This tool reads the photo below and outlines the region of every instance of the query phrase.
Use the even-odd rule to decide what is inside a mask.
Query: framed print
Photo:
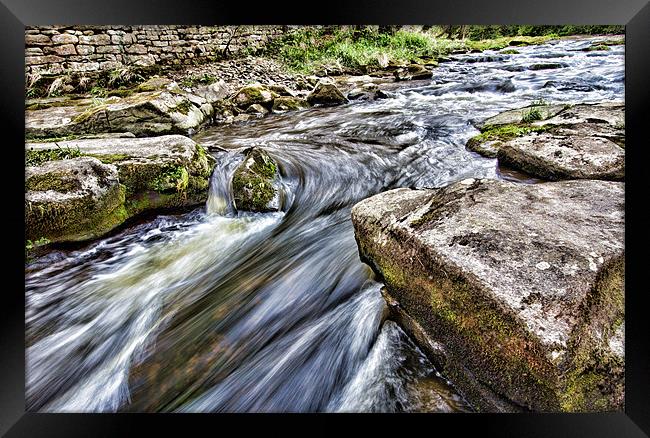
[[[11,249],[25,252],[22,269],[17,257],[7,257],[7,276],[18,284],[7,289],[2,336],[3,391],[0,430],[8,436],[119,435],[154,429],[186,431],[188,425],[210,427],[222,421],[284,430],[283,421],[311,426],[363,419],[396,431],[404,423],[500,436],[646,436],[649,424],[647,322],[641,278],[642,195],[643,133],[648,95],[646,58],[650,7],[640,1],[618,6],[577,1],[564,4],[500,3],[320,5],[318,15],[287,8],[199,2],[181,6],[173,2],[48,3],[2,0],[4,131],[18,138],[7,141],[9,168],[25,181],[24,194],[8,187],[7,226]]]

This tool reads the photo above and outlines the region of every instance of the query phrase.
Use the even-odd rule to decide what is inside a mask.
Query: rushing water
[[[160,215],[81,248],[61,250],[33,263],[26,268],[27,324],[27,394],[29,411],[167,411],[198,412],[267,411],[462,411],[471,409],[398,326],[385,318],[385,304],[371,270],[359,260],[349,209],[361,199],[395,187],[439,187],[467,177],[514,178],[498,170],[496,161],[465,150],[466,141],[478,132],[471,122],[542,99],[548,102],[594,102],[623,99],[624,83],[623,45],[606,52],[582,52],[589,39],[518,48],[520,55],[502,55],[495,52],[458,56],[436,69],[433,80],[415,82],[394,91],[394,98],[277,115],[247,123],[210,128],[196,137],[203,145],[220,147],[206,206],[184,214]],[[229,185],[233,171],[242,158],[241,149],[253,146],[264,148],[280,165],[284,196],[281,212],[254,214],[234,211]],[[534,63],[561,62],[560,69],[525,70]]]

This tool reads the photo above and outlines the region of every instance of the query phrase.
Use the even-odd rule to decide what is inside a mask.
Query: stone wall
[[[103,70],[110,70],[126,66],[176,65],[194,63],[211,60],[222,57],[226,46],[231,54],[236,54],[244,50],[260,48],[270,40],[290,30],[289,26],[184,26],[180,25],[100,26],[78,26],[49,26],[27,27],[25,34],[26,49],[25,54],[26,74],[57,75],[69,72],[97,72]]]

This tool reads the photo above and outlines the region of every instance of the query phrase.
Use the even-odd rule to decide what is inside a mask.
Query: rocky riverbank
[[[182,74],[177,72],[165,77],[156,75],[130,88],[123,87],[105,92],[103,97],[88,95],[69,95],[62,97],[30,99],[26,103],[26,236],[28,249],[35,243],[77,241],[100,237],[139,213],[174,207],[190,207],[206,201],[210,174],[214,161],[200,145],[187,138],[205,126],[223,123],[241,123],[273,113],[282,113],[318,106],[338,105],[357,99],[377,99],[390,97],[390,89],[403,81],[433,76],[429,69],[420,65],[392,65],[374,75],[323,77],[291,74],[269,59],[249,57],[243,59],[203,65]],[[257,211],[278,210],[278,190],[269,182],[270,193],[261,193],[251,185],[260,175],[239,171],[234,185],[239,209]],[[275,165],[267,156],[265,162]]]
[[[469,141],[467,147],[486,156],[498,158],[500,165],[506,165],[547,180],[569,180],[526,184],[489,180],[464,180],[441,189],[419,190],[399,189],[385,192],[358,203],[351,212],[361,256],[387,284],[384,293],[392,315],[420,344],[446,376],[450,377],[475,407],[482,411],[606,411],[623,409],[624,392],[624,184],[618,181],[624,179],[624,106],[616,102],[591,105],[536,105],[504,112],[479,123],[482,133]]]

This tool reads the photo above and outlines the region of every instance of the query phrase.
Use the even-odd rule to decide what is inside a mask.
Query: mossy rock
[[[352,208],[352,220],[361,256],[384,281],[395,305],[420,327],[419,344],[478,411],[609,411],[622,409],[624,396],[624,229],[624,183],[600,181],[568,181],[528,185],[492,180],[466,180],[441,189],[427,190],[396,189],[368,198]]]
[[[265,150],[258,148],[251,148],[246,151],[246,157],[234,172],[232,180],[232,191],[236,210],[259,212],[276,211],[280,210],[280,193],[277,182],[279,178],[278,164],[268,154]]]
[[[128,215],[125,209],[125,187],[119,183],[117,170],[114,166],[101,163],[97,158],[81,157],[70,159],[49,161],[38,167],[27,167],[25,181],[25,217],[26,239],[36,240],[45,238],[51,242],[84,240],[101,236],[125,221]]]
[[[304,99],[296,97],[286,96],[282,96],[277,98],[273,102],[272,111],[276,113],[280,113],[290,111],[294,111],[304,109],[310,106],[308,102]]]
[[[262,84],[256,83],[257,84],[246,85],[236,92],[232,100],[238,107],[245,109],[254,104],[260,104],[264,106],[272,104],[273,99],[279,96],[278,94],[272,91]]]
[[[103,166],[107,166],[115,172],[116,183],[120,186],[122,202],[119,214],[125,219],[148,210],[183,208],[202,204],[207,200],[209,181],[215,161],[200,145],[185,136],[171,135],[152,138],[107,137],[94,139],[72,140],[59,143],[61,149],[77,151],[82,157],[75,160],[94,160]],[[54,190],[64,193],[80,189],[78,180],[69,176],[52,178],[57,175],[54,171],[44,172],[51,166],[61,166],[57,163],[67,162],[66,172],[85,172],[84,161],[79,162],[81,167],[77,168],[74,160],[58,160],[45,162],[41,167],[32,167],[31,176],[26,182],[26,192]],[[63,235],[53,238],[37,226],[28,225],[30,235],[46,236],[52,240],[81,240],[98,236],[107,231],[100,228],[94,231],[76,236]],[[53,146],[48,143],[29,143],[25,147],[33,153],[46,153]],[[47,205],[46,199],[39,204],[46,209],[55,208]]]

